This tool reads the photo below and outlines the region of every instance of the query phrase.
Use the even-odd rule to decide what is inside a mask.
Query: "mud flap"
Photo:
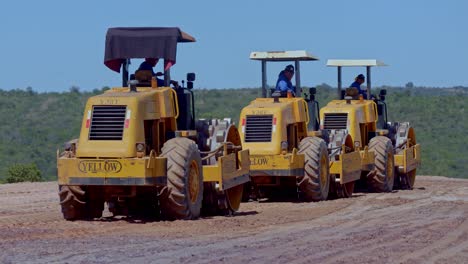
[[[238,156],[234,153],[219,157],[217,165],[207,165],[203,167],[204,182],[214,182],[218,183],[219,190],[225,190],[242,184],[250,181],[249,170],[250,172],[250,165],[249,150],[242,150],[238,152]]]
[[[415,169],[420,166],[421,162],[420,144],[417,144],[413,146],[405,149],[404,149],[399,153],[395,155],[395,165],[398,169],[400,173],[407,173]]]
[[[341,154],[338,161],[332,161],[330,169],[330,174],[338,174],[340,179],[340,184],[344,184],[355,181],[359,179],[361,174],[361,155],[359,151],[355,151],[349,153]]]

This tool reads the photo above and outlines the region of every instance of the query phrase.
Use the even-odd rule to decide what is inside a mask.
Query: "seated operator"
[[[157,77],[163,75],[161,72],[156,73],[153,71],[153,67],[155,67],[158,61],[158,59],[154,58],[146,58],[140,65],[137,71],[143,70],[144,71],[151,71],[152,75],[156,77],[157,84],[158,87],[163,87],[164,85],[164,80],[162,80],[158,78]]]
[[[290,91],[293,96],[295,96],[295,87],[292,85],[291,80],[294,74],[294,67],[293,65],[289,65],[285,67],[285,69],[280,72],[278,78],[275,90],[281,92],[282,96],[286,96],[288,91]]]
[[[359,74],[355,79],[355,83],[354,81],[350,86],[358,89],[359,95],[363,95],[363,98],[366,99],[367,99],[367,90],[363,89],[361,89],[361,85],[363,82],[364,84],[365,78],[363,74]]]
[[[154,73],[153,68],[154,67],[155,67],[158,61],[158,59],[154,58],[145,58],[145,61],[142,62],[139,67],[137,71],[142,70],[151,71],[152,75],[156,77],[157,84],[158,87],[163,87],[164,85],[164,80],[157,78],[157,77],[161,76],[165,75],[164,74],[160,72]],[[177,81],[171,80],[170,81],[170,85],[171,83],[174,87],[175,88],[179,88],[179,85]]]

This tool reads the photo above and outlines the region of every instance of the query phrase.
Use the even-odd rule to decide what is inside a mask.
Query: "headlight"
[[[281,149],[283,150],[287,150],[288,148],[288,142],[286,141],[282,141],[281,144]]]
[[[136,147],[137,152],[144,152],[145,148],[145,144],[143,143],[138,143],[137,142]]]

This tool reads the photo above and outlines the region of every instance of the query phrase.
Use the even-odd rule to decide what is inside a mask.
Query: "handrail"
[[[372,100],[372,104],[375,115],[375,123],[377,123],[379,119],[378,116],[377,104],[373,101]]]
[[[307,127],[310,121],[309,111],[307,103],[303,98],[301,101],[303,104],[305,108],[306,118],[307,122],[306,120],[306,125]]]
[[[175,105],[176,113],[175,118],[176,120],[179,116],[179,112],[178,99],[176,91],[174,89],[170,88],[170,90],[173,94],[175,101]]]

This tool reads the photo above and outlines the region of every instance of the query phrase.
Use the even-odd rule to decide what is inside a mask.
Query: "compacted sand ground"
[[[355,193],[352,198],[313,203],[281,202],[253,202],[242,204],[241,209],[235,216],[229,217],[216,216],[192,221],[159,221],[147,222],[133,219],[104,217],[100,220],[67,222],[61,218],[56,182],[10,184],[0,185],[0,263],[110,263],[220,263],[449,263],[468,263],[468,180],[418,176],[414,190],[397,191],[392,193]]]

